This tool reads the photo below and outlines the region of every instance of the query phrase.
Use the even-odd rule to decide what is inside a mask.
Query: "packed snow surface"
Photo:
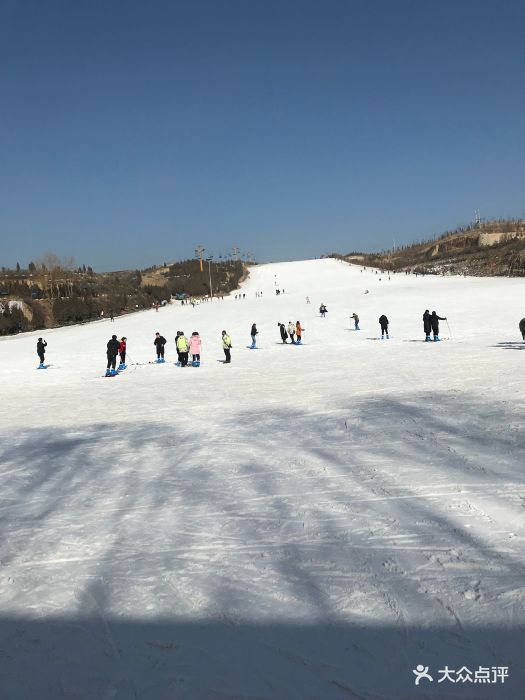
[[[0,346],[1,407],[0,692],[1,699],[179,700],[272,699],[524,698],[525,586],[523,377],[525,350],[517,325],[525,313],[523,280],[383,275],[329,259],[255,266],[240,291],[247,296],[189,306],[176,304],[109,320],[2,339]],[[202,367],[175,367],[175,331],[201,332]],[[437,681],[446,664],[453,670],[508,667],[508,678],[488,683]],[[128,369],[116,378],[104,379],[106,344],[112,333],[128,338]],[[303,347],[281,344],[277,323],[299,320],[305,328]],[[442,316],[440,343],[425,343],[421,317],[427,307]],[[168,338],[165,365],[153,365],[155,331]],[[42,334],[47,340],[49,369],[37,371],[36,340]],[[223,365],[221,330],[233,336],[232,365]],[[390,320],[390,340],[380,340],[378,317],[384,313]],[[433,678],[416,684],[413,669],[421,663]],[[253,321],[259,329],[258,350],[248,349]],[[353,330],[352,312],[360,314],[361,331]],[[318,313],[323,301],[329,310],[325,320]]]

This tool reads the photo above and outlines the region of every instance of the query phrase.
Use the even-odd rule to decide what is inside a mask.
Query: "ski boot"
[[[437,336],[434,336],[434,342],[439,342],[440,340],[439,336],[435,335]]]
[[[161,359],[161,363],[165,363],[165,359],[163,356]]]
[[[110,371],[110,376],[116,376],[117,374],[117,370],[112,368]]]
[[[389,335],[387,333],[386,335],[386,339],[389,339]]]
[[[112,376],[110,368],[109,367],[106,371],[106,372],[105,376],[108,377]]]
[[[430,335],[427,335],[425,339],[425,342],[431,342],[431,338]]]
[[[38,369],[44,369],[46,368],[44,364],[45,363],[40,363]]]

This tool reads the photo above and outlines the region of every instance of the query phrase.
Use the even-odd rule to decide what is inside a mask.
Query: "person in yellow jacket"
[[[176,344],[177,351],[179,358],[180,366],[183,367],[187,366],[188,362],[189,344],[188,340],[182,331],[177,331]]]
[[[227,334],[226,330],[222,330],[222,340],[223,348],[225,356],[225,363],[231,363],[231,352],[232,344],[231,337]]]

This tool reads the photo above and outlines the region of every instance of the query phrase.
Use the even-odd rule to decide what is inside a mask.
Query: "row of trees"
[[[3,274],[9,275],[14,273],[21,274],[25,272],[29,274],[64,272],[82,274],[93,274],[93,267],[84,265],[77,266],[73,257],[69,257],[61,258],[53,253],[47,253],[40,258],[36,262],[32,261],[29,262],[27,268],[23,268],[18,261],[14,269],[8,268],[3,265],[1,269]]]
[[[201,272],[199,260],[187,260],[171,265],[158,276],[159,284],[145,284],[140,270],[102,274],[93,274],[87,277],[73,274],[58,274],[53,277],[48,275],[38,279],[25,280],[15,277],[6,277],[0,280],[0,335],[89,321],[100,317],[102,311],[106,317],[113,313],[117,315],[142,308],[149,308],[153,304],[168,300],[173,296],[203,296],[209,294],[210,273],[214,295],[226,294],[237,288],[245,272],[244,264],[239,261],[206,264]],[[9,304],[8,299],[22,301],[25,313]]]

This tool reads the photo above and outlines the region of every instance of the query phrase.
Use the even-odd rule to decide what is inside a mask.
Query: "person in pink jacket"
[[[192,355],[192,364],[195,368],[200,366],[200,361],[201,339],[199,333],[195,331],[192,334],[190,338],[190,351]]]

